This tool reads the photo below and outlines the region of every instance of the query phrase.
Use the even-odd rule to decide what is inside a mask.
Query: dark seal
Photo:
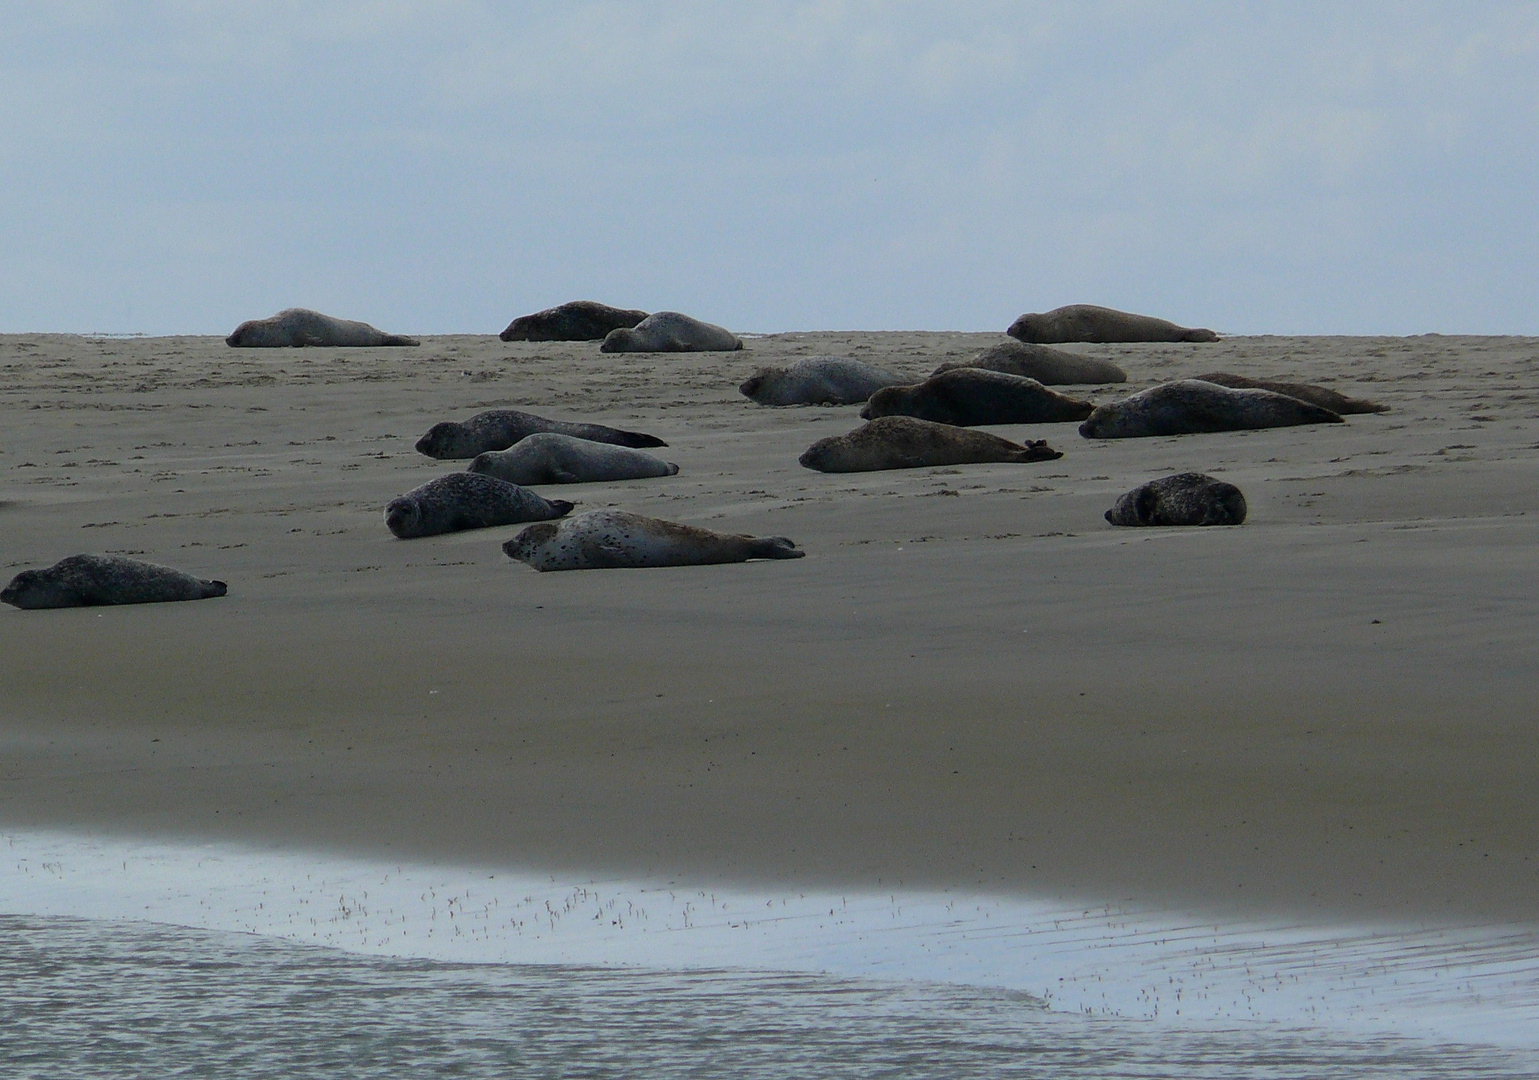
[[[1054,460],[1064,456],[1040,440],[1020,444],[989,433],[903,416],[890,416],[874,419],[852,432],[819,440],[801,455],[798,462],[806,468],[829,473],[872,471],[997,462],[1019,463]]]
[[[418,346],[420,342],[415,338],[385,333],[366,323],[340,319],[307,309],[291,308],[265,319],[242,322],[226,340],[228,346],[245,348]]]
[[[1254,379],[1230,373],[1218,372],[1194,376],[1200,380],[1235,389],[1262,389],[1292,397],[1330,410],[1340,415],[1378,413],[1389,412],[1389,406],[1366,400],[1351,398],[1324,387],[1308,384],[1283,381]]]
[[[1008,335],[1027,343],[1050,344],[1076,342],[1101,343],[1166,342],[1211,342],[1219,339],[1211,329],[1183,327],[1166,320],[1093,305],[1078,304],[1064,306],[1045,313],[1022,314],[1006,331]]]
[[[600,510],[580,514],[566,520],[529,526],[503,545],[503,553],[540,571],[661,567],[736,563],[756,559],[797,559],[805,556],[787,537],[760,537],[724,533],[616,510]]]
[[[649,314],[641,310],[620,309],[590,300],[577,300],[516,318],[498,335],[503,342],[524,341],[530,342],[603,340],[613,329],[634,327]]]
[[[904,415],[940,423],[964,426],[1049,423],[1082,420],[1091,415],[1094,407],[1090,402],[1069,397],[1047,388],[1034,379],[977,368],[960,368],[935,375],[919,385],[882,388],[873,394],[859,415],[868,420],[891,415]]]
[[[738,387],[740,392],[760,405],[771,406],[816,405],[849,405],[863,403],[876,391],[885,387],[908,384],[912,379],[859,360],[828,356],[801,357],[787,367],[761,367]]]
[[[438,477],[391,501],[384,511],[385,522],[392,534],[401,539],[410,539],[459,531],[558,518],[570,512],[574,504],[561,500],[548,500],[518,485],[476,473],[464,472]]]
[[[637,448],[666,446],[665,441],[647,434],[612,428],[603,425],[554,421],[517,410],[502,409],[483,412],[463,422],[447,421],[436,424],[414,444],[418,452],[439,460],[472,459],[482,453],[506,449],[527,436],[539,432],[552,432],[590,441]]]
[[[1128,379],[1125,370],[1110,361],[1007,338],[967,361],[954,361],[945,363],[936,368],[934,374],[966,367],[986,369],[1034,379],[1045,385],[1099,385],[1124,382]]]
[[[1078,430],[1085,438],[1123,438],[1237,431],[1320,423],[1343,423],[1341,416],[1327,409],[1291,397],[1259,389],[1231,389],[1201,380],[1182,380],[1157,386],[1097,408]]]
[[[1119,526],[1230,526],[1243,524],[1247,513],[1246,501],[1240,490],[1233,485],[1199,473],[1188,472],[1168,476],[1147,482],[1121,496],[1104,517],[1109,523]]]
[[[16,575],[0,594],[0,601],[24,609],[35,609],[165,602],[194,600],[226,596],[228,586],[222,581],[201,579],[177,569],[123,557],[80,554],[65,558],[44,570],[26,570]]]

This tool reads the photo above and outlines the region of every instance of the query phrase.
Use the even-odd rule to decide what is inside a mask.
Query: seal
[[[303,308],[289,308],[266,319],[244,321],[225,340],[230,347],[262,348],[315,346],[328,347],[419,346],[419,339],[385,333],[366,323],[340,319]]]
[[[1008,335],[1027,343],[1048,344],[1075,342],[1106,343],[1150,342],[1211,342],[1219,339],[1211,329],[1183,327],[1163,319],[1124,312],[1094,305],[1077,304],[1064,306],[1045,313],[1026,313],[1017,318],[1006,331]]]
[[[933,374],[966,367],[986,369],[1034,379],[1045,385],[1099,385],[1124,382],[1128,379],[1125,370],[1110,361],[1007,338],[968,361],[956,361],[945,363],[936,368]]]
[[[1243,524],[1247,514],[1246,500],[1240,490],[1233,485],[1200,473],[1188,472],[1168,476],[1147,482],[1121,496],[1104,517],[1115,526],[1230,526]]]
[[[653,313],[631,328],[618,328],[609,332],[600,347],[602,352],[677,352],[734,351],[744,347],[740,339],[722,327],[701,321],[680,313],[664,311]]]
[[[439,460],[456,460],[471,459],[485,452],[503,450],[534,433],[552,432],[590,441],[637,448],[666,446],[665,441],[647,434],[612,428],[603,425],[554,421],[518,410],[502,409],[483,412],[463,422],[446,421],[436,424],[416,442],[415,449],[420,453]]]
[[[503,545],[503,553],[540,571],[685,566],[743,562],[752,559],[796,559],[806,555],[788,538],[728,534],[616,510],[590,511],[559,522],[531,525]]]
[[[1291,397],[1259,389],[1231,389],[1201,380],[1182,380],[1153,387],[1123,399],[1096,408],[1078,430],[1085,438],[1118,438],[1160,436],[1259,429],[1319,423],[1344,423],[1337,413]]]
[[[801,455],[798,463],[807,468],[828,473],[872,471],[995,462],[1029,462],[1054,460],[1064,456],[1040,440],[1020,444],[991,434],[905,416],[886,416],[871,421],[850,433],[818,440]]]
[[[1351,398],[1324,387],[1308,384],[1271,380],[1260,380],[1223,372],[1218,372],[1194,376],[1200,380],[1235,389],[1263,389],[1323,407],[1340,415],[1378,413],[1389,412],[1389,406],[1366,400]]]
[[[798,359],[787,367],[762,367],[739,386],[740,392],[760,405],[769,406],[814,405],[846,405],[863,403],[876,391],[885,387],[909,384],[911,379],[859,360],[827,356],[811,356]]]
[[[143,561],[112,555],[77,554],[63,559],[46,569],[22,571],[15,576],[0,594],[0,601],[22,609],[36,609],[183,601],[226,596],[228,586],[222,581],[201,579],[179,570]]]
[[[553,432],[537,432],[526,437],[505,450],[482,453],[471,462],[467,471],[522,485],[578,483],[660,477],[678,474],[679,466],[636,449],[582,439]]]
[[[933,376],[918,385],[888,387],[873,393],[860,415],[868,420],[890,415],[905,415],[940,423],[964,426],[1047,423],[1082,420],[1092,414],[1094,406],[1088,401],[1071,398],[1049,389],[1034,379],[978,368],[959,368]]]
[[[466,472],[440,476],[391,501],[384,510],[385,522],[391,533],[403,540],[473,529],[559,518],[570,512],[574,504],[561,500],[548,500],[515,484],[475,473]]]
[[[503,342],[526,341],[530,342],[602,340],[609,332],[617,328],[632,328],[648,316],[646,311],[616,308],[590,300],[576,300],[516,318],[498,335]]]

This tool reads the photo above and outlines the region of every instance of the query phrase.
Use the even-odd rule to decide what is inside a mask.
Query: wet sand
[[[1088,442],[1070,424],[990,429],[1066,451],[1061,461],[824,477],[795,463],[810,441],[857,426],[856,408],[761,409],[735,391],[756,365],[808,353],[851,354],[919,375],[996,341],[988,334],[824,333],[753,338],[741,354],[606,357],[594,345],[504,344],[491,337],[429,337],[418,349],[230,350],[217,338],[101,340],[45,335],[0,337],[0,569],[6,575],[81,551],[127,552],[231,583],[228,598],[189,604],[0,614],[0,825],[233,839],[407,857],[466,859],[563,871],[855,887],[906,885],[1348,915],[1534,919],[1539,882],[1539,729],[1534,706],[1539,622],[1539,341],[1513,338],[1237,338],[1211,345],[1083,346],[1128,368],[1130,384],[1091,391],[1101,401],[1174,377],[1215,370],[1315,381],[1393,407],[1340,425],[1164,439]],[[793,536],[809,555],[792,563],[538,575],[498,550],[516,527],[401,543],[379,516],[387,499],[463,463],[433,462],[411,448],[431,423],[501,405],[649,431],[667,439],[678,477],[542,491],[716,528]],[[1100,517],[1117,495],[1147,478],[1189,468],[1224,477],[1246,491],[1251,518],[1241,529],[1117,530]]]

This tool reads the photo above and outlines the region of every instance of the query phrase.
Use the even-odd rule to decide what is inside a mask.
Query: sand
[[[1091,443],[1068,424],[990,429],[1013,438],[1045,438],[1066,456],[1055,462],[823,476],[795,462],[811,441],[858,425],[857,408],[758,408],[735,391],[756,365],[814,353],[849,355],[918,375],[997,341],[991,334],[824,333],[762,336],[735,354],[609,356],[592,344],[502,343],[494,337],[436,337],[413,349],[229,350],[219,338],[101,339],[46,335],[0,336],[0,570],[6,575],[81,551],[123,552],[230,582],[228,598],[194,603],[43,612],[0,609],[0,825],[245,841],[399,857],[468,859],[564,872],[674,874],[745,883],[936,887],[1348,915],[1530,919],[1539,915],[1539,649],[1539,340],[1512,338],[1237,338],[1207,345],[1074,346],[1124,365],[1131,382],[1089,392],[1104,401],[1174,377],[1215,370],[1316,382],[1393,407],[1337,426]],[[461,464],[425,459],[411,445],[432,423],[500,405],[657,433],[682,471],[674,478],[541,489],[544,493],[728,530],[793,536],[807,559],[716,567],[539,575],[499,552],[517,526],[403,543],[381,521],[388,499]],[[1242,487],[1251,517],[1240,529],[1114,530],[1101,517],[1117,495],[1148,478],[1193,468]]]

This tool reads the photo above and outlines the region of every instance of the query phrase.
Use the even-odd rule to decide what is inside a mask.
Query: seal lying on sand
[[[386,526],[399,539],[409,539],[466,530],[558,518],[570,512],[574,504],[561,500],[548,500],[515,484],[474,473],[467,472],[440,476],[391,501],[384,511]]]
[[[971,360],[947,362],[937,367],[932,375],[960,368],[981,368],[1034,379],[1045,385],[1105,384],[1126,382],[1126,372],[1111,361],[1093,357],[1087,357],[1042,345],[1029,344],[1010,338],[983,351]]]
[[[553,432],[537,432],[526,437],[505,450],[481,453],[471,463],[467,471],[494,477],[513,484],[559,484],[636,479],[676,475],[680,467],[636,449],[578,438]]]
[[[860,415],[867,420],[889,415],[905,415],[936,422],[961,426],[1044,423],[1081,420],[1091,415],[1094,407],[1090,402],[1074,399],[1050,390],[1034,379],[977,368],[960,368],[938,374],[917,385],[883,388],[872,395]]]
[[[481,413],[464,422],[445,421],[434,425],[414,446],[418,452],[436,459],[471,459],[482,453],[506,449],[529,435],[540,432],[552,432],[590,441],[633,447],[660,447],[668,445],[662,440],[647,434],[611,428],[603,425],[554,421],[516,410],[500,409]]]
[[[1243,494],[1233,485],[1199,473],[1188,472],[1167,476],[1146,483],[1121,496],[1105,515],[1106,521],[1119,526],[1178,526],[1239,525],[1246,519],[1247,507]]]
[[[1229,373],[1218,372],[1195,376],[1199,380],[1235,389],[1262,389],[1292,397],[1330,410],[1340,415],[1389,412],[1389,406],[1366,400],[1350,398],[1327,388],[1313,385],[1280,381],[1253,379]]]
[[[771,406],[812,405],[847,405],[865,402],[874,392],[885,387],[909,384],[911,379],[859,360],[826,356],[803,357],[785,368],[762,367],[739,386],[740,392],[760,405]]]
[[[1063,456],[1041,440],[1020,444],[991,434],[904,416],[889,416],[876,419],[849,433],[819,440],[799,457],[801,466],[823,472],[856,472],[993,462],[1028,462],[1053,460]]]
[[[616,328],[606,336],[600,348],[602,352],[673,352],[734,351],[742,348],[742,341],[726,329],[676,312],[654,312],[632,328]]]
[[[419,339],[385,333],[366,323],[335,318],[308,309],[290,308],[265,319],[242,322],[226,340],[228,346],[235,347],[342,347],[419,346]]]
[[[502,545],[505,554],[540,571],[681,566],[741,562],[753,559],[798,559],[805,555],[789,538],[726,534],[616,510],[599,510],[580,514],[564,521],[530,526]]]
[[[502,341],[576,341],[601,340],[613,329],[634,327],[649,314],[639,310],[619,309],[590,300],[579,300],[565,303],[558,306],[515,318],[499,336]]]
[[[1335,412],[1297,399],[1261,389],[1231,389],[1200,380],[1184,380],[1156,386],[1121,400],[1098,407],[1078,430],[1086,438],[1118,438],[1173,435],[1257,429],[1319,423],[1340,423],[1344,420]]]
[[[1211,342],[1219,339],[1211,329],[1182,327],[1163,319],[1123,312],[1095,305],[1077,304],[1064,306],[1045,313],[1024,313],[1008,327],[1007,334],[1024,342],[1044,344],[1075,342],[1108,343],[1131,342]]]
[[[226,596],[228,586],[222,581],[201,579],[176,569],[118,556],[79,554],[65,558],[44,570],[26,570],[17,574],[0,594],[0,601],[24,609],[131,604],[194,600]]]

